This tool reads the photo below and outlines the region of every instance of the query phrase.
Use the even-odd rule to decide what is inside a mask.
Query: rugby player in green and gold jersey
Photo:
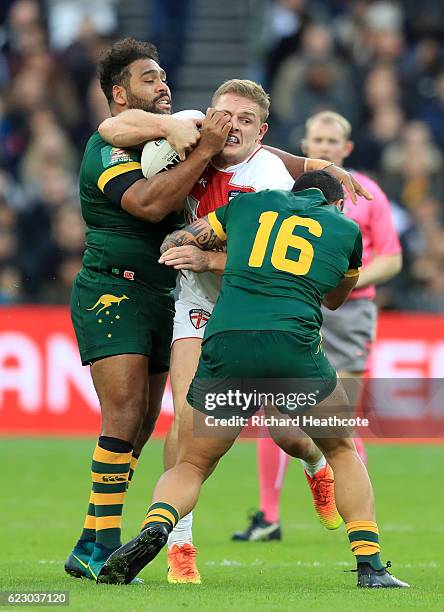
[[[302,415],[301,427],[314,439],[334,471],[336,503],[346,525],[351,547],[357,561],[358,587],[408,587],[390,574],[381,563],[372,487],[367,472],[358,455],[348,427],[326,428],[324,432],[305,424],[304,418],[340,414],[338,421],[347,410],[347,396],[321,346],[320,330],[322,322],[321,303],[334,310],[344,302],[358,279],[362,253],[362,239],[359,226],[341,213],[344,195],[340,183],[325,171],[305,173],[296,181],[292,192],[273,190],[238,195],[228,204],[167,237],[161,248],[162,253],[177,245],[192,244],[204,250],[226,245],[228,254],[220,295],[206,329],[197,372],[191,384],[180,422],[178,458],[175,467],[164,473],[157,485],[140,534],[111,555],[99,573],[98,582],[127,583],[159,552],[177,521],[195,507],[203,481],[214,471],[220,458],[229,450],[242,428],[243,422],[262,406],[263,399],[257,399],[252,408],[242,396],[252,378],[254,382],[270,380],[308,398],[317,396],[315,402],[300,401],[300,407],[292,411],[288,405],[274,406],[270,398],[264,412],[278,424],[269,428],[271,436],[287,454],[293,454],[295,428],[287,415]],[[219,419],[220,425],[216,434],[214,426]]]
[[[111,146],[96,131],[88,141],[80,171],[80,200],[87,231],[83,266],[74,283],[71,304],[72,319],[83,365],[91,365],[91,374],[100,403],[102,418],[101,432],[92,460],[92,489],[86,518],[80,538],[65,563],[65,571],[76,577],[95,578],[109,555],[120,546],[121,518],[125,494],[139,455],[156,422],[167,376],[174,311],[172,295],[175,284],[175,273],[158,263],[159,248],[165,236],[180,227],[183,202],[211,158],[223,148],[231,126],[228,115],[209,109],[199,131],[195,122],[178,120],[171,116],[171,95],[154,46],[134,39],[124,39],[113,45],[99,64],[100,83],[114,117],[128,109],[139,109],[151,115],[152,138],[165,136],[183,158],[190,152],[186,160],[172,169],[147,180],[142,176],[139,152]]]

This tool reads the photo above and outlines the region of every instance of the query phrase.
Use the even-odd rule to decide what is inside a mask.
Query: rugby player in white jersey
[[[216,110],[229,114],[232,125],[225,147],[206,169],[188,197],[185,206],[186,222],[191,222],[222,206],[240,192],[253,192],[265,189],[291,189],[295,178],[305,170],[321,169],[330,166],[331,162],[298,158],[279,151],[289,168],[291,175],[279,157],[262,147],[261,141],[268,128],[266,121],[270,104],[268,96],[261,86],[251,81],[234,79],[222,84],[213,96],[212,105]],[[170,373],[175,415],[174,422],[167,437],[164,452],[165,470],[173,467],[176,460],[178,422],[188,389],[196,370],[200,355],[203,334],[220,289],[220,278],[225,266],[226,256],[224,252],[203,251],[191,245],[169,249],[161,258],[162,263],[181,271],[179,296],[177,301],[172,344]],[[172,583],[201,583],[196,564],[196,550],[192,542],[192,513],[179,520],[168,541],[168,581]],[[102,137],[117,146],[130,146],[144,142],[143,134],[149,118],[129,110],[125,117],[107,120],[99,129]],[[314,475],[326,461],[311,440],[300,435],[300,456],[307,471]],[[325,485],[329,490],[328,517],[320,517],[335,527],[341,523],[334,503],[332,474],[329,473],[322,491],[325,496]],[[334,167],[333,171],[351,190],[370,198],[368,193],[342,169]],[[315,508],[322,508],[318,501],[315,496]]]
[[[240,192],[253,192],[269,189],[291,190],[294,180],[287,170],[282,160],[262,147],[261,141],[267,130],[266,120],[268,116],[269,98],[261,86],[247,80],[231,80],[221,85],[213,96],[212,106],[229,114],[232,127],[226,144],[221,154],[214,158],[188,196],[185,210],[188,224],[204,216],[223,205]],[[166,440],[164,456],[166,470],[173,467],[176,461],[177,433],[180,412],[199,360],[204,332],[220,290],[220,281],[225,265],[226,254],[201,250],[192,246],[172,248],[160,260],[167,265],[177,267],[181,270],[179,295],[176,305],[171,356],[170,376],[176,417]],[[192,542],[192,513],[179,521],[169,538],[169,581],[187,581],[196,582],[200,580],[195,562],[187,564],[183,558],[186,554],[194,560],[196,550]],[[326,464],[322,454],[309,438],[300,436],[300,457],[304,459],[304,467],[312,473],[317,473],[320,463]],[[341,520],[335,506],[334,520],[339,527]],[[333,485],[329,484],[329,496],[333,498]]]

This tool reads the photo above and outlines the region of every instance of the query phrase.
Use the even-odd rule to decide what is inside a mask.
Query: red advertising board
[[[100,410],[88,368],[81,365],[75,337],[67,307],[26,307],[0,308],[0,434],[41,435],[85,435],[97,433],[100,427]],[[164,398],[165,405],[159,424],[160,430],[166,430],[171,420],[171,395],[168,388]]]
[[[97,399],[91,381],[88,367],[82,367],[67,307],[34,306],[0,307],[0,435],[82,435],[97,434],[100,424],[100,414]],[[370,379],[399,379],[399,383],[384,392],[377,402],[381,420],[404,426],[411,436],[428,436],[430,431],[444,431],[444,402],[428,381],[444,379],[444,316],[389,313],[380,316],[377,338],[370,367]],[[172,408],[171,392],[168,386],[164,399],[162,413],[156,430],[158,434],[164,433],[171,422]]]

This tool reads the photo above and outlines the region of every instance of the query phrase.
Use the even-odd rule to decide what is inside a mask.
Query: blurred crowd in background
[[[317,110],[331,109],[340,112],[352,122],[355,149],[347,164],[374,177],[388,194],[404,251],[404,269],[400,275],[378,291],[378,301],[383,308],[444,312],[444,4],[433,0],[391,2],[382,0],[238,0],[246,2],[255,16],[262,15],[260,31],[253,32],[250,61],[243,76],[261,81],[273,99],[268,143],[298,153],[305,120]],[[2,0],[0,11],[0,304],[29,302],[68,303],[73,276],[79,271],[85,241],[77,190],[78,170],[84,146],[93,129],[110,113],[95,76],[95,65],[102,52],[120,35],[118,2],[113,0]],[[184,43],[183,15],[173,11]],[[170,0],[162,0],[164,11]],[[177,49],[170,44],[172,55]]]

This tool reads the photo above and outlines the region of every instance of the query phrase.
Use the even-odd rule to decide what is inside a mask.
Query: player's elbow
[[[160,223],[167,215],[170,212],[161,198],[156,198],[154,194],[147,193],[146,188],[147,181],[144,179],[139,181],[126,190],[122,198],[121,205],[124,210],[130,214],[151,223]]]

